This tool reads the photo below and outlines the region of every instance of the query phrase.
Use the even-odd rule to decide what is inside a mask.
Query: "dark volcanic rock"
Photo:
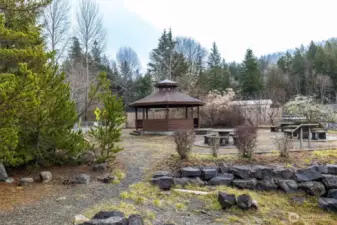
[[[330,212],[337,212],[337,199],[331,198],[320,198],[318,203],[320,207]]]
[[[107,167],[107,163],[100,163],[102,164],[97,164],[93,166],[93,171],[95,171],[102,172],[102,173],[106,171]]]
[[[162,190],[170,190],[173,185],[174,185],[174,181],[173,177],[165,176],[161,177],[153,179],[152,178],[152,182],[157,185],[158,185],[158,187]]]
[[[277,168],[275,169],[274,170],[274,177],[277,178],[283,179],[287,180],[293,178],[294,174],[294,171],[292,169],[288,168]]]
[[[205,168],[201,169],[201,176],[203,180],[207,181],[213,178],[214,177],[216,177],[218,173],[217,168]]]
[[[97,180],[102,182],[104,183],[108,183],[106,184],[111,183],[115,180],[115,177],[109,174],[105,174],[107,175],[97,177]]]
[[[249,209],[252,205],[252,199],[250,195],[246,194],[243,194],[239,196],[238,195],[237,202],[238,207],[244,210],[245,210]]]
[[[207,184],[210,185],[230,185],[232,182],[234,178],[235,177],[231,174],[221,174],[221,176],[218,176],[211,179]]]
[[[328,198],[333,198],[337,199],[337,189],[329,189],[327,195]]]
[[[117,211],[101,211],[99,212],[92,217],[92,219],[106,219],[112,217],[123,217],[125,216],[123,212]]]
[[[324,185],[320,182],[314,181],[309,181],[307,182],[303,182],[298,184],[298,188],[303,190],[308,194],[314,196],[321,196],[325,194],[326,192]]]
[[[199,177],[195,178],[192,178],[184,177],[182,178],[174,178],[174,183],[175,185],[179,185],[183,187],[187,185],[192,185],[203,186],[205,184]]]
[[[327,166],[326,164],[327,169],[327,173],[330,174],[336,174],[337,176],[337,165],[328,164]]]
[[[274,175],[274,169],[269,167],[263,166],[258,165],[253,168],[253,176],[258,179],[267,180],[271,179]]]
[[[218,172],[221,174],[224,173],[228,173],[229,171],[229,167],[224,163],[220,163],[222,164],[219,164]]]
[[[332,189],[337,188],[337,176],[335,175],[333,175],[323,174],[323,178],[322,181],[326,188],[328,189]]]
[[[128,219],[128,225],[144,225],[144,222],[141,216],[137,214],[133,214],[135,215],[130,215]]]
[[[233,185],[239,188],[246,189],[255,189],[257,182],[258,181],[254,178],[250,178],[252,179],[234,179],[233,181]]]
[[[309,167],[308,168],[308,169],[312,169],[317,171],[318,172],[323,173],[321,174],[328,173],[328,169],[326,165],[314,165]]]
[[[251,177],[252,172],[252,168],[247,166],[233,166],[232,168],[232,172],[235,176],[243,179],[247,179]]]
[[[219,192],[218,195],[218,200],[222,208],[222,209],[226,209],[230,208],[235,205],[236,205],[236,198],[234,194],[228,194],[224,192]]]
[[[261,180],[257,181],[256,189],[262,191],[268,191],[277,189],[277,185],[276,185],[274,180],[272,179],[268,179],[270,180]]]
[[[166,171],[156,171],[155,173],[154,171],[152,178],[155,178],[153,179],[165,176],[170,176],[170,172]]]
[[[322,178],[322,174],[315,169],[313,168],[306,168],[304,169],[300,169],[296,171],[295,176],[298,182],[313,181],[318,180]]]
[[[201,170],[198,168],[188,167],[183,168],[181,169],[181,173],[182,177],[200,177],[201,175]]]
[[[84,174],[80,174],[75,176],[74,177],[71,181],[72,184],[89,184],[90,182],[90,175]]]
[[[278,187],[282,190],[287,193],[293,193],[297,191],[298,190],[298,186],[296,181],[292,180],[276,180],[276,183]]]

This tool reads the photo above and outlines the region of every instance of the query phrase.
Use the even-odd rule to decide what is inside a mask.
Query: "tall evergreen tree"
[[[221,56],[217,46],[215,42],[214,42],[210,51],[210,55],[209,55],[207,63],[208,65],[208,72],[207,85],[208,90],[216,90],[214,89],[221,91],[228,87],[225,86],[225,79],[223,67],[224,65],[222,62]]]
[[[246,52],[245,58],[242,64],[242,68],[240,78],[240,84],[242,91],[242,92],[245,96],[250,97],[262,91],[263,87],[263,82],[262,78],[258,64],[257,58],[254,55],[252,50],[248,49]]]
[[[5,6],[0,15],[0,116],[7,119],[0,122],[0,139],[1,143],[0,150],[0,161],[13,166],[22,164],[32,160],[39,163],[47,161],[54,161],[57,148],[62,156],[75,151],[71,146],[78,146],[73,139],[79,140],[70,132],[76,120],[76,114],[74,103],[69,100],[70,94],[68,85],[64,81],[64,76],[57,71],[50,62],[50,55],[44,52],[45,46],[40,32],[40,28],[37,24],[38,12],[50,1],[5,1]]]
[[[159,40],[158,47],[152,50],[150,57],[150,61],[148,64],[148,72],[153,76],[155,80],[160,81],[158,80],[168,79],[175,80],[179,77],[186,73],[187,69],[187,64],[183,55],[177,52],[175,46],[176,42],[173,38],[171,29],[170,28],[168,32],[165,29]]]

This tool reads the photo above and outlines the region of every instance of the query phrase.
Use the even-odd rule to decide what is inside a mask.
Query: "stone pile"
[[[180,170],[180,175],[175,177],[171,176],[169,172],[165,171],[157,171],[153,176],[152,183],[159,186],[163,190],[168,190],[175,185],[179,185],[183,187],[190,184],[195,185],[226,185],[235,187],[241,189],[249,189],[261,191],[281,190],[287,193],[291,193],[303,191],[309,195],[321,197],[318,204],[323,208],[332,211],[337,211],[337,165],[314,165],[306,168],[295,170],[290,168],[272,167],[260,165],[249,166],[241,165],[226,166],[222,164],[218,167],[211,168],[197,167],[185,167]]]
[[[124,213],[117,211],[100,211],[94,216],[93,216],[91,220],[81,223],[80,225],[130,225],[144,225],[144,222],[141,216],[136,214],[132,215],[130,215],[127,219],[124,214]]]

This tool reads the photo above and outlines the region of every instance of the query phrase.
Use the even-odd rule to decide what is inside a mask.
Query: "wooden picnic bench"
[[[205,135],[204,138],[204,143],[210,145],[211,143],[210,144],[210,139],[213,138],[218,137],[220,140],[220,146],[225,146],[229,144],[229,136],[218,136],[215,134],[207,134],[209,135]]]
[[[324,139],[325,141],[326,137],[326,132],[328,132],[324,129],[317,128],[313,129],[312,128],[311,134],[312,132],[312,139],[315,140]]]

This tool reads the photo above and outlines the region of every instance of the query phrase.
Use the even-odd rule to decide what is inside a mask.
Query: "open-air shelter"
[[[204,102],[198,99],[192,97],[180,92],[177,90],[178,84],[175,82],[168,80],[164,80],[154,85],[157,89],[154,93],[144,98],[134,102],[129,105],[135,109],[135,122],[136,130],[141,129],[144,131],[149,131],[153,132],[160,131],[173,131],[179,129],[192,129],[200,127],[200,112],[199,107],[204,105]],[[184,118],[176,118],[172,115],[170,115],[170,108],[185,108],[185,114]],[[160,119],[156,118],[149,118],[149,109],[161,109],[164,113],[165,117]],[[138,112],[141,111],[141,115],[139,118]],[[198,111],[195,116],[194,110]]]

